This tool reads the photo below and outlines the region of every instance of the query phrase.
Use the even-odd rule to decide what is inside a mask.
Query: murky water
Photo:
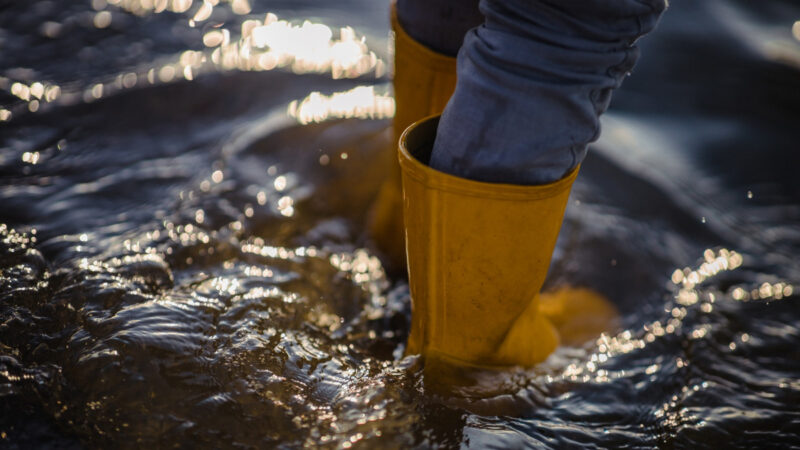
[[[389,93],[388,4],[363,0],[328,2],[145,0],[0,2],[0,394],[0,447],[205,447],[526,447],[530,446],[727,447],[800,446],[800,287],[800,178],[797,174],[800,109],[800,8],[788,1],[674,1],[657,33],[642,41],[643,59],[606,116],[604,137],[593,149],[575,186],[548,283],[588,286],[607,294],[622,310],[624,329],[581,348],[562,348],[539,368],[499,374],[488,381],[493,395],[480,401],[431,394],[415,358],[401,358],[410,315],[408,288],[402,277],[385,273],[362,226],[368,206],[384,174],[393,102]]]

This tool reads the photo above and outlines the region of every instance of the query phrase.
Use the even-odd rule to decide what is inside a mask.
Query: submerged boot
[[[412,301],[412,325],[406,354],[423,354],[427,360],[442,360],[449,364],[484,367],[513,366],[531,366],[546,359],[560,342],[555,326],[542,314],[539,292],[544,282],[577,168],[558,181],[545,185],[525,186],[480,182],[457,177],[432,169],[427,165],[438,125],[438,116],[420,121],[408,128],[399,141],[399,156],[402,176],[409,276]],[[614,310],[606,300],[590,291],[573,289],[579,296],[549,296],[548,309],[563,325],[586,304],[591,313],[614,318]]]
[[[404,31],[400,24],[393,3],[392,8],[392,27],[395,37],[394,92],[396,107],[396,112],[393,123],[393,136],[391,156],[391,175],[384,183],[373,206],[369,226],[371,234],[376,244],[396,269],[405,266],[405,247],[403,235],[403,227],[400,171],[396,161],[394,150],[401,134],[412,123],[430,115],[442,112],[454,90],[456,82],[456,58],[438,53],[417,42]]]

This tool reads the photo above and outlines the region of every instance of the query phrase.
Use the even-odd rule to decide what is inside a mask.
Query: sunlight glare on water
[[[301,101],[292,101],[288,107],[288,115],[296,118],[300,124],[307,124],[313,122],[322,122],[329,119],[354,118],[365,119],[385,119],[394,117],[395,107],[394,98],[387,94],[376,94],[373,86],[359,86],[348,91],[334,93],[329,96],[314,91]]]
[[[157,67],[119,74],[111,80],[99,80],[79,92],[70,90],[62,95],[62,86],[48,81],[35,81],[29,84],[0,76],[0,86],[25,103],[24,108],[36,113],[41,105],[58,101],[63,105],[73,104],[77,101],[90,102],[125,89],[130,89],[143,84],[170,83],[180,79],[190,81],[200,74],[212,71],[267,71],[285,67],[296,73],[329,73],[334,79],[359,77],[370,74],[379,79],[387,73],[387,64],[367,47],[364,36],[360,36],[350,27],[340,27],[337,37],[328,25],[306,21],[297,26],[270,12],[261,19],[245,19],[234,32],[224,27],[215,27],[204,33],[200,40],[207,50],[185,50],[177,57],[166,58],[173,60]],[[95,1],[94,8],[100,10],[92,18],[95,28],[108,28],[114,15],[107,8],[119,8],[137,15],[157,14],[166,11],[185,13],[192,8],[192,0],[112,0],[107,3]],[[227,4],[236,15],[248,15],[252,9],[246,0],[204,0],[187,24],[191,28],[210,18],[213,8]],[[0,122],[10,120],[15,111],[24,107],[13,103],[0,106]]]

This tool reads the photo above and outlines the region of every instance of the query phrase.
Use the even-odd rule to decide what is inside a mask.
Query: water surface
[[[385,175],[391,114],[388,4],[361,0],[327,2],[146,0],[0,2],[0,398],[0,443],[9,448],[205,447],[240,448],[320,446],[341,447],[780,447],[800,446],[800,310],[797,306],[800,277],[800,178],[797,174],[800,108],[800,8],[788,1],[674,0],[657,32],[641,41],[643,57],[604,119],[604,137],[594,146],[575,186],[547,284],[588,286],[607,295],[622,310],[623,329],[580,348],[561,347],[547,362],[530,371],[510,371],[491,380],[500,395],[470,404],[431,393],[416,357],[402,358],[411,310],[406,280],[385,271],[363,228],[371,199]]]

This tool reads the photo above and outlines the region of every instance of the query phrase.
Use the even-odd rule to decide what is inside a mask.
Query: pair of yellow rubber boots
[[[490,367],[531,366],[542,361],[563,341],[578,343],[607,330],[615,320],[616,310],[601,296],[586,289],[565,288],[554,293],[540,295],[562,221],[571,186],[578,170],[551,184],[526,186],[479,182],[442,173],[427,166],[441,112],[454,91],[456,80],[456,59],[432,51],[414,40],[403,30],[393,11],[392,24],[395,34],[395,85],[396,115],[394,121],[395,142],[399,142],[400,168],[394,171],[395,178],[384,183],[373,212],[371,231],[376,242],[392,261],[407,261],[412,302],[412,325],[406,352],[460,366]]]

